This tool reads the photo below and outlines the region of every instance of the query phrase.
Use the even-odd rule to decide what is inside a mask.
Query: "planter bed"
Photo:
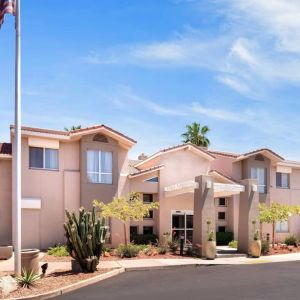
[[[299,247],[292,246],[288,246],[284,244],[275,244],[274,249],[270,244],[270,248],[268,253],[263,255],[266,255],[264,256],[274,255],[287,254],[300,252],[300,247],[298,246]]]
[[[6,299],[22,297],[31,296],[49,292],[62,288],[81,281],[87,279],[106,273],[110,271],[110,269],[101,269],[93,273],[74,273],[69,270],[58,270],[45,276],[45,277],[38,280],[34,286],[30,288],[19,288],[15,291],[5,296],[0,292],[0,299]]]
[[[101,261],[116,261],[126,259],[135,259],[133,260],[142,259],[176,259],[187,258],[191,258],[191,257],[184,255],[186,256],[181,256],[178,254],[167,253],[163,255],[159,254],[155,255],[147,255],[143,253],[142,253],[137,256],[138,257],[126,258],[127,257],[122,258],[118,256],[114,255],[111,255],[107,257],[101,256],[100,263],[101,266]],[[71,262],[72,258],[70,256],[60,257],[56,257],[52,255],[45,253],[43,257],[39,260],[42,262]]]

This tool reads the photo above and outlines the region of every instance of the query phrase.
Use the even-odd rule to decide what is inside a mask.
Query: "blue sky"
[[[84,126],[102,123],[112,127],[139,141],[130,155],[133,157],[142,152],[149,154],[162,148],[178,144],[186,124],[196,121],[211,128],[210,134],[211,148],[228,151],[243,152],[262,147],[269,147],[288,159],[300,159],[300,100],[300,2],[296,0],[213,0],[209,1],[193,0],[162,0],[158,1],[124,0],[89,0],[87,5],[78,1],[44,0],[22,0],[23,110],[23,124],[33,126],[58,129],[77,124]],[[8,15],[0,33],[0,140],[9,140],[9,124],[13,123],[14,79],[14,41],[13,18]]]

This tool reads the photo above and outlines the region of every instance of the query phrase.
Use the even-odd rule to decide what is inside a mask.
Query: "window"
[[[193,216],[191,213],[183,212],[177,212],[172,214],[172,231],[173,235],[175,238],[179,238],[183,235],[185,239],[185,243],[189,242],[191,243],[193,239]]]
[[[225,220],[226,218],[226,213],[224,212],[218,212],[218,220]]]
[[[88,181],[92,183],[112,184],[112,152],[108,152],[95,150],[88,150],[87,153],[87,173]]]
[[[266,169],[264,168],[251,168],[251,179],[257,179],[258,183],[258,187],[259,193],[266,193]]]
[[[29,147],[29,167],[32,168],[46,169],[53,170],[57,170],[59,169],[58,150],[56,149],[43,148],[35,147]]]
[[[219,198],[219,206],[227,206],[226,202],[226,198]]]
[[[276,175],[276,187],[281,188],[289,188],[289,180],[290,182],[289,178],[291,176],[287,173],[281,173],[277,172]]]
[[[138,226],[130,226],[130,236],[137,235],[138,233]]]
[[[218,232],[226,232],[226,226],[218,226]]]
[[[143,226],[143,234],[153,234],[153,227],[151,226]]]
[[[153,210],[150,210],[149,212],[149,216],[145,216],[144,219],[153,219]]]
[[[146,203],[152,203],[153,201],[153,194],[143,194],[143,202]]]
[[[158,177],[151,177],[153,178],[146,179],[145,182],[159,183],[158,182]]]
[[[279,232],[285,233],[289,232],[289,230],[288,221],[284,221],[286,222],[276,222],[276,226],[275,228],[276,232],[281,233]]]

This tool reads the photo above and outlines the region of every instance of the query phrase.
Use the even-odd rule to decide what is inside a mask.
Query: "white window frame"
[[[105,184],[112,185],[113,183],[113,172],[109,173],[105,172],[101,172],[102,167],[101,166],[101,154],[102,152],[106,152],[111,153],[112,157],[112,171],[113,169],[113,153],[110,151],[104,151],[92,149],[88,149],[86,152],[86,158],[87,160],[87,155],[88,151],[93,151],[98,152],[98,164],[99,172],[95,172],[86,170],[87,172],[87,178],[89,183],[101,184]],[[101,181],[102,179],[102,175],[111,175],[111,183],[106,183]],[[90,182],[88,174],[98,175],[98,178],[101,180],[99,181],[91,181]],[[86,165],[87,167],[87,164]]]
[[[187,228],[187,215],[191,215],[194,216],[194,212],[189,210],[183,210],[179,211],[173,210],[171,212],[171,233],[172,233],[174,229],[172,225],[173,221],[173,215],[184,215],[184,228],[177,228],[174,230],[183,231],[184,233],[184,242],[186,245],[187,237],[187,231],[194,231],[194,227],[192,228]]]
[[[251,179],[255,179],[258,180],[258,190],[260,194],[266,194],[267,192],[267,183],[266,185],[267,177],[266,168],[262,167],[251,167],[250,171]],[[258,170],[263,170],[264,174],[264,184],[259,184],[259,178],[253,176],[253,170],[256,170],[256,174],[258,174]]]
[[[276,188],[285,189],[290,189],[290,174],[288,173],[280,172],[276,172],[276,179],[275,177],[276,183]],[[283,174],[287,176],[287,186],[283,186],[282,183],[282,176]],[[281,185],[277,185],[277,174],[280,174],[281,178]]]
[[[275,227],[276,234],[277,233],[289,233],[289,221],[284,221],[282,222],[276,222]],[[283,230],[282,227],[282,225],[283,223],[287,225],[287,230]]]
[[[59,149],[48,148],[42,147],[29,146],[29,168],[32,169],[43,170],[58,171],[59,169],[59,153]],[[31,149],[34,148],[43,149],[43,167],[31,167],[30,164],[30,149]],[[46,168],[45,157],[46,149],[49,150],[54,150],[58,151],[57,154],[58,152],[58,168]]]

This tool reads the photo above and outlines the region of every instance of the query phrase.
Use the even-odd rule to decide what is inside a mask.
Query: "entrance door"
[[[191,211],[173,211],[172,214],[172,231],[173,237],[178,238],[178,240],[182,234],[184,237],[185,244],[189,244],[192,243],[193,235],[193,212]]]

